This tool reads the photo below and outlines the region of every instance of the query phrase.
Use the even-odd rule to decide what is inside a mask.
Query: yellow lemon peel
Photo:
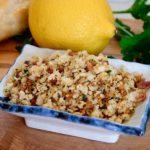
[[[35,40],[39,46],[44,47],[56,49],[71,49],[75,51],[87,50],[88,52],[93,54],[97,54],[103,50],[107,45],[109,41],[114,35],[115,29],[114,22],[114,18],[111,10],[106,0],[31,0],[29,11],[29,24],[32,35]]]

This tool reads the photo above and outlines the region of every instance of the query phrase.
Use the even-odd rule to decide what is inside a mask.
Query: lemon
[[[96,54],[102,51],[106,46],[109,42],[110,38],[112,38],[114,34],[115,29],[114,22],[114,18],[111,10],[106,0],[32,0],[30,5],[29,12],[29,26],[33,37],[39,46],[48,48],[59,49],[71,49],[75,51],[87,50],[89,53]]]

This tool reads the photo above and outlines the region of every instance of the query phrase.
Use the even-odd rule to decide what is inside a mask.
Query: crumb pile
[[[136,85],[140,82],[144,80],[142,75],[136,74],[131,74],[122,69],[118,70],[109,64],[107,57],[101,54],[97,56],[88,54],[86,51],[76,53],[69,50],[64,53],[55,53],[51,54],[45,58],[37,57],[33,57],[23,63],[17,68],[15,70],[12,76],[8,80],[5,87],[4,94],[11,99],[10,103],[16,103],[16,104],[41,106],[46,107],[57,110],[64,111],[78,115],[94,117],[101,118],[122,123],[129,120],[135,109],[138,103],[146,99],[146,90],[138,88]]]

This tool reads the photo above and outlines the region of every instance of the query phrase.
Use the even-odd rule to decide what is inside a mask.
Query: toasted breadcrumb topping
[[[141,74],[131,74],[122,69],[117,69],[109,64],[107,57],[101,54],[97,56],[88,54],[85,50],[77,53],[70,50],[64,53],[56,53],[51,54],[45,58],[37,57],[33,57],[29,60],[26,61],[17,68],[15,70],[12,76],[8,80],[6,84],[4,92],[6,96],[11,99],[11,103],[34,106],[41,106],[46,107],[57,110],[64,111],[77,115],[83,116],[87,116],[106,119],[120,123],[124,123],[124,122],[129,120],[135,110],[138,103],[146,99],[146,90],[138,88],[137,85],[140,82],[144,80]]]

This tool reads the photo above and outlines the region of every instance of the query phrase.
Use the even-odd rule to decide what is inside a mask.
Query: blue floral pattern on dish
[[[70,122],[83,124],[90,125],[98,127],[102,127],[106,129],[123,133],[131,135],[141,136],[145,133],[146,125],[148,119],[150,104],[150,99],[145,111],[144,116],[142,120],[142,122],[139,128],[127,126],[120,124],[114,123],[116,122],[111,122],[106,120],[95,118],[88,117],[84,116],[77,116],[66,112],[58,111],[42,107],[36,106],[29,106],[14,104],[9,103],[9,99],[5,97],[0,97],[0,110],[7,111],[5,112],[18,113],[29,114],[36,115],[40,116],[51,117],[64,120]]]

